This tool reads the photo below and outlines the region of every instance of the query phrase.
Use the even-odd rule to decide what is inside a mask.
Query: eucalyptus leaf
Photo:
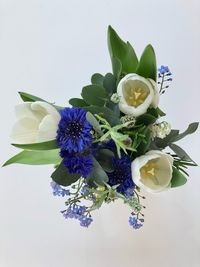
[[[157,79],[157,71],[156,58],[155,53],[153,47],[149,44],[145,49],[141,57],[137,68],[136,73],[146,78],[150,78],[154,80],[155,82]]]
[[[173,171],[171,183],[171,187],[176,187],[184,185],[187,181],[186,177],[177,169],[174,167],[173,166]]]
[[[57,149],[53,149],[55,150],[43,151],[27,151],[25,150],[16,155],[5,162],[3,166],[11,165],[12,164],[16,163],[20,164],[37,165],[56,164],[60,163],[61,159],[59,155],[59,150]]]
[[[11,144],[14,146],[22,149],[29,150],[40,150],[38,151],[49,150],[56,149],[58,148],[58,144],[57,144],[56,140],[53,140],[44,142],[39,143],[27,144]]]
[[[190,134],[193,134],[197,129],[199,125],[199,124],[198,122],[194,122],[190,124],[189,125],[188,127],[183,133],[179,134],[172,139],[172,142],[175,142],[182,139],[186,136]]]
[[[114,154],[111,150],[107,149],[100,149],[97,153],[97,155],[95,156],[97,160],[101,166],[104,170],[105,171],[109,173],[109,172],[113,172],[114,171],[113,162]]]
[[[103,131],[102,133],[100,125],[99,123],[92,113],[91,112],[87,112],[86,114],[86,118],[88,122],[92,125],[93,129],[101,136],[103,135]]]
[[[107,73],[104,78],[103,82],[103,86],[106,90],[109,95],[111,95],[116,92],[116,78],[112,75],[114,74],[108,73]]]
[[[76,174],[70,174],[67,168],[61,163],[57,168],[52,174],[51,176],[53,180],[54,181],[58,184],[64,186],[68,186],[76,182],[80,177],[80,175]]]
[[[82,90],[82,94],[81,94],[83,98],[87,104],[92,105],[103,106],[105,103],[107,99],[108,95],[105,89],[105,88],[102,87],[98,85],[91,85],[84,87]]]
[[[157,147],[162,148],[162,149],[166,147],[173,142],[174,139],[178,136],[179,132],[179,130],[172,129],[171,132],[163,139],[157,138],[156,137],[154,141]]]
[[[122,40],[116,32],[110,25],[108,28],[108,33],[107,37],[108,47],[111,59],[113,65],[113,58],[118,58],[122,65],[122,72],[129,73],[135,72],[138,62],[138,60],[134,50],[132,46],[127,41],[127,43]]]
[[[102,74],[96,73],[92,75],[91,80],[92,84],[97,85],[103,86],[104,76]]]
[[[113,111],[106,107],[90,106],[86,107],[84,109],[90,112],[94,115],[97,114],[104,117],[111,125],[112,126],[114,126],[120,123],[119,118]]]
[[[84,107],[89,105],[82,99],[78,98],[72,98],[69,100],[69,104],[73,106],[74,107]]]
[[[191,158],[182,148],[175,144],[170,144],[169,146],[181,160],[183,160],[195,163],[197,165]]]
[[[94,165],[92,173],[86,178],[86,180],[88,183],[88,184],[92,186],[103,185],[108,182],[108,177],[106,173],[98,162],[94,157],[93,160],[93,167]]]

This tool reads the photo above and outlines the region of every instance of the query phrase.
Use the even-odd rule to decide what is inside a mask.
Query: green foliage
[[[173,136],[175,137],[171,140],[174,142],[175,142],[182,139],[186,136],[194,133],[197,129],[199,125],[199,124],[198,122],[194,122],[190,124],[189,124],[188,128],[182,133],[181,134],[177,134],[177,136]]]
[[[136,119],[136,125],[145,125],[147,126],[154,123],[155,121],[156,123],[157,118],[150,114],[146,113],[140,116]]]
[[[114,170],[113,167],[113,160],[114,154],[111,150],[107,149],[101,149],[97,151],[97,155],[95,157],[103,169],[104,171],[108,172],[112,172]]]
[[[86,118],[88,122],[92,125],[93,128],[100,136],[103,135],[103,131],[102,133],[100,125],[96,118],[91,114],[93,113],[87,112],[86,114]]]
[[[92,172],[86,179],[87,183],[92,186],[103,185],[107,182],[108,182],[108,177],[106,173],[98,162],[94,157],[93,160],[93,168]]]
[[[103,86],[104,78],[104,76],[102,74],[96,73],[92,75],[91,79],[91,83],[94,85],[98,85]]]
[[[192,162],[196,165],[197,165],[191,158],[182,148],[175,144],[170,144],[169,146],[175,153],[180,159],[185,161]]]
[[[29,150],[40,150],[40,151],[44,150],[48,150],[57,149],[58,148],[58,144],[57,144],[56,140],[52,140],[50,141],[43,142],[39,143],[27,144],[11,144],[14,146],[22,149]]]
[[[146,78],[150,78],[154,80],[155,82],[157,79],[157,71],[156,58],[154,50],[152,46],[150,45],[148,45],[145,49],[141,57],[137,68],[136,73]]]
[[[37,165],[55,164],[59,164],[61,160],[60,156],[59,155],[59,150],[55,149],[54,150],[44,151],[27,151],[25,150],[16,155],[5,162],[3,166],[11,165],[12,164],[16,163],[20,164]]]
[[[85,107],[84,109],[90,112],[94,115],[96,114],[101,116],[105,118],[111,125],[116,125],[120,123],[119,116],[118,118],[117,114],[110,109],[106,107],[102,107],[96,106],[90,105],[92,106]]]
[[[69,100],[69,104],[73,106],[74,107],[84,107],[89,105],[82,99],[78,98],[72,98]]]
[[[171,183],[171,187],[176,187],[184,185],[187,181],[186,177],[180,172],[177,168],[173,167],[173,171]]]
[[[134,50],[132,46],[127,41],[127,43],[122,40],[111,26],[109,26],[108,29],[107,42],[108,40],[108,47],[112,63],[113,68],[113,72],[117,78],[117,76],[118,76],[116,71],[116,64],[120,65],[116,62],[116,58],[121,64],[121,72],[126,73],[131,73],[135,72],[138,62],[138,60]],[[119,69],[118,65],[117,69]]]
[[[80,177],[80,175],[76,174],[71,174],[69,173],[67,168],[61,163],[54,172],[53,172],[51,176],[54,181],[58,184],[64,186],[68,186],[76,182]]]
[[[107,100],[108,95],[106,91],[102,86],[96,85],[87,85],[89,86],[85,86],[82,90],[82,92],[81,94],[85,102],[90,105],[103,106],[104,106]]]
[[[117,92],[116,91],[116,80],[115,76],[112,75],[114,74],[108,73],[107,73],[104,78],[103,82],[103,86],[106,90],[110,97],[113,93]]]

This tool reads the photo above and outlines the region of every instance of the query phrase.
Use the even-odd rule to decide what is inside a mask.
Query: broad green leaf
[[[25,150],[16,155],[7,161],[5,162],[3,166],[5,166],[16,163],[20,164],[37,165],[56,164],[60,163],[61,159],[59,155],[59,150],[55,149],[54,150],[44,151],[27,151]]]
[[[186,177],[177,169],[174,167],[173,166],[173,171],[171,183],[171,187],[176,187],[184,185],[187,181]]]
[[[166,113],[164,113],[158,106],[156,109],[158,113],[159,116],[162,117],[166,115]]]
[[[172,142],[175,142],[181,139],[190,134],[193,134],[197,129],[199,124],[198,122],[194,122],[194,123],[189,124],[188,128],[182,133],[178,135],[173,138]]]
[[[115,57],[113,57],[112,59],[111,57],[112,65],[113,73],[117,81],[118,83],[121,77],[122,71],[122,65],[119,59]]]
[[[105,103],[107,99],[108,95],[105,90],[106,89],[98,85],[90,85],[85,87],[84,87],[81,94],[83,98],[87,104],[92,105],[103,106]]]
[[[157,79],[157,71],[156,58],[154,50],[152,46],[150,45],[148,45],[145,49],[141,57],[137,68],[136,73],[146,78],[150,78],[154,80],[155,82]]]
[[[108,28],[108,33],[107,37],[108,47],[112,63],[113,65],[113,58],[118,58],[122,65],[122,72],[129,73],[135,72],[138,62],[138,60],[134,50],[132,46],[127,41],[127,43],[122,40],[118,35],[114,29],[110,26]]]
[[[11,144],[14,146],[22,149],[29,150],[41,150],[39,151],[48,150],[56,149],[58,148],[58,144],[57,144],[56,140],[53,140],[44,142],[39,143],[27,144]]]
[[[106,173],[98,162],[94,157],[93,160],[93,165],[94,165],[92,173],[86,178],[86,182],[87,181],[89,185],[96,186],[97,184],[99,185],[103,185],[108,182],[108,177]]]
[[[180,159],[187,161],[192,162],[196,164],[190,157],[182,148],[175,144],[170,144],[169,146],[175,153]]]
[[[69,104],[73,106],[74,107],[84,107],[89,105],[82,99],[76,98],[72,98],[69,100]]]
[[[106,90],[109,95],[111,95],[116,92],[116,78],[112,75],[114,74],[108,73],[107,73],[104,78],[103,82],[103,86]]]
[[[101,166],[104,170],[104,171],[108,172],[112,172],[114,171],[113,164],[113,160],[114,154],[111,150],[107,149],[102,149],[98,150],[98,151],[96,156],[95,156],[97,160]]]
[[[47,101],[43,99],[33,95],[23,92],[18,92],[20,96],[24,102],[30,102],[41,101],[45,102]]]
[[[138,125],[142,124],[147,125],[153,124],[157,119],[157,118],[150,114],[146,113],[147,114],[144,114],[138,117],[136,121],[137,126]]]
[[[59,106],[55,105],[54,104],[47,101],[43,99],[33,95],[23,92],[18,92],[20,96],[24,102],[31,102],[40,101],[45,102],[53,106],[58,110],[62,110],[64,107]]]
[[[57,168],[52,174],[51,176],[53,180],[54,181],[58,184],[64,186],[68,186],[76,182],[80,177],[80,175],[76,174],[70,174],[67,168],[61,163]]]
[[[104,76],[102,74],[96,73],[92,75],[91,80],[92,84],[97,85],[103,86]]]
[[[113,111],[106,107],[90,106],[86,107],[84,109],[90,112],[94,115],[97,114],[105,118],[111,125],[112,126],[114,126],[120,123],[119,118]]]
[[[103,134],[102,130],[101,129],[100,125],[96,118],[91,114],[93,113],[87,112],[86,114],[86,118],[87,120],[92,126],[95,131],[100,134],[101,137]]]
[[[166,115],[162,110],[157,107],[158,108],[149,108],[147,111],[148,114],[150,114],[155,117],[158,118]]]

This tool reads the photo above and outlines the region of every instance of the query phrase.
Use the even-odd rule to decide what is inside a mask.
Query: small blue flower
[[[140,222],[139,224],[138,221],[135,217],[131,216],[129,217],[129,221],[130,227],[131,225],[134,229],[138,229],[141,228],[143,226]]]
[[[128,198],[132,197],[134,194],[134,187],[130,188],[128,188],[125,192],[125,197]]]
[[[67,207],[69,208],[61,212],[66,219],[70,218],[72,219],[76,219],[80,221],[80,225],[84,227],[88,227],[91,223],[93,221],[91,217],[91,216],[88,215],[87,211],[87,207],[85,206],[80,206],[76,204],[72,205],[74,206]]]
[[[110,173],[107,173],[109,179],[108,183],[112,186],[120,184],[119,185],[116,190],[120,193],[125,193],[129,188],[133,189],[135,186],[135,184],[133,183],[131,171],[131,160],[127,156],[123,156],[120,158],[119,159],[116,155],[113,159],[113,165],[114,171]]]
[[[74,174],[79,174],[83,177],[87,177],[92,171],[93,165],[93,161],[91,155],[71,154],[66,151],[61,151],[60,154],[63,159],[63,163],[66,168],[68,168],[69,173]]]
[[[66,189],[64,189],[58,184],[56,182],[52,181],[51,184],[51,186],[53,190],[53,195],[56,196],[60,196],[65,197],[63,196],[68,196],[70,195],[70,191]]]
[[[90,217],[83,216],[80,221],[80,225],[84,227],[88,227],[92,222],[94,220]]]
[[[58,144],[61,149],[62,150],[66,150],[70,153],[82,152],[87,148],[91,146],[92,142],[92,135],[91,133],[92,127],[89,123],[86,118],[86,111],[81,108],[77,108],[73,107],[75,108],[66,108],[62,110],[61,109],[60,115],[61,113],[61,119],[58,126],[57,135],[56,139]]]
[[[167,73],[170,72],[168,66],[161,65],[161,66],[158,70],[161,75],[162,73],[162,75]]]

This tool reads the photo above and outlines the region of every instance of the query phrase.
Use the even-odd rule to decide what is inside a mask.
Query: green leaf
[[[120,123],[119,118],[113,111],[106,107],[90,106],[86,107],[84,109],[90,112],[94,115],[97,114],[101,116],[107,120],[111,125],[112,126],[114,126]]]
[[[138,117],[136,121],[137,126],[138,125],[142,124],[147,125],[153,124],[157,119],[157,118],[150,114],[146,113],[147,114],[144,114]]]
[[[52,172],[51,178],[58,184],[64,186],[68,186],[76,182],[80,177],[80,175],[76,174],[71,174],[69,173],[67,168],[61,163],[53,173]]]
[[[162,148],[162,149],[166,147],[170,144],[171,144],[175,137],[177,137],[179,133],[179,130],[172,129],[170,133],[163,139],[157,138],[154,140],[157,147]]]
[[[187,181],[186,177],[177,169],[174,167],[173,166],[173,171],[171,183],[171,187],[176,187],[184,185]]]
[[[104,171],[108,172],[112,172],[114,171],[113,164],[113,160],[114,154],[111,150],[107,149],[99,149],[97,153],[96,158],[99,163],[104,170]]]
[[[116,58],[112,57],[114,58],[111,58],[112,64],[113,73],[117,81],[119,81],[121,77],[122,69],[122,65],[119,59],[115,57]]]
[[[158,106],[156,109],[159,116],[161,117],[166,116],[166,112],[165,114]]]
[[[102,133],[100,125],[96,118],[91,114],[93,113],[87,112],[86,114],[86,118],[87,120],[92,126],[95,131],[100,134],[101,137],[103,135],[103,131]]]
[[[31,102],[40,101],[45,102],[53,106],[58,110],[62,110],[64,108],[59,106],[58,106],[48,102],[48,101],[45,100],[36,96],[23,92],[18,92],[20,96],[24,102]]]
[[[36,96],[23,92],[18,92],[20,96],[24,102],[31,102],[40,101],[47,102],[45,100]]]
[[[172,139],[172,142],[175,142],[181,139],[190,134],[193,134],[197,129],[199,124],[198,122],[194,122],[194,123],[189,124],[188,128],[182,133],[176,136]]]
[[[118,35],[114,29],[110,26],[108,28],[108,33],[107,37],[108,47],[112,63],[112,66],[113,64],[113,58],[118,58],[122,65],[122,72],[129,73],[135,72],[138,62],[138,61],[137,57],[133,48],[130,44],[129,42],[124,42]],[[113,70],[114,70],[114,66],[113,65]]]
[[[44,142],[39,143],[27,144],[11,144],[14,146],[22,149],[29,150],[41,150],[39,151],[48,150],[56,149],[58,148],[58,144],[57,144],[56,140],[53,140]]]
[[[82,94],[81,94],[83,98],[87,104],[92,105],[102,106],[104,105],[106,101],[108,96],[104,88],[98,85],[91,85],[84,87],[82,90]]]
[[[146,78],[150,78],[154,80],[155,82],[157,79],[157,71],[156,58],[154,50],[152,46],[150,45],[148,45],[145,49],[141,57],[137,68],[136,73]]]
[[[74,107],[84,107],[89,105],[82,99],[76,98],[72,98],[69,100],[69,104],[73,106]]]
[[[59,155],[59,150],[55,149],[54,150],[44,151],[27,151],[25,150],[16,155],[7,161],[5,162],[3,166],[5,166],[16,163],[20,164],[37,165],[56,164],[60,163],[61,159]]]
[[[86,178],[86,180],[88,183],[88,184],[92,186],[103,185],[108,182],[108,177],[106,173],[98,162],[94,157],[93,160],[93,165],[94,165],[92,173]]]
[[[108,73],[107,73],[104,78],[103,85],[103,86],[106,90],[109,95],[111,95],[116,92],[116,78],[112,75],[114,74]]]
[[[91,80],[92,84],[97,85],[103,86],[104,76],[102,74],[96,73],[92,75]]]
[[[170,144],[169,146],[181,160],[183,160],[195,163],[197,165],[190,157],[182,148],[175,144]]]

